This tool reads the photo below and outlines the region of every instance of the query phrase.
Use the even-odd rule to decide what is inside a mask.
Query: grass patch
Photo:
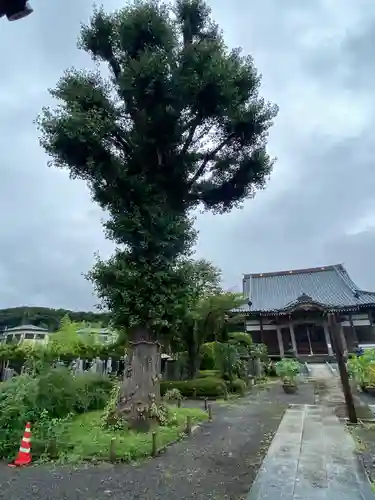
[[[96,460],[101,461],[109,459],[109,450],[111,439],[116,438],[115,453],[116,460],[127,462],[149,457],[152,449],[152,432],[144,433],[137,433],[131,430],[119,431],[104,430],[101,426],[101,411],[94,411],[74,417],[71,421],[65,424],[64,437],[68,451],[66,457],[68,461]],[[192,408],[182,408],[170,407],[171,414],[176,413],[175,425],[171,426],[157,427],[157,447],[161,448],[181,437],[185,429],[187,416],[191,416],[193,424],[207,420],[207,413],[200,409]]]

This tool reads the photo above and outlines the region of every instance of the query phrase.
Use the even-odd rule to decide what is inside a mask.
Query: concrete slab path
[[[286,411],[260,470],[249,494],[246,500],[374,500],[375,496],[355,453],[355,445],[353,439],[344,426],[333,413],[332,409],[323,406],[309,405],[293,405]]]

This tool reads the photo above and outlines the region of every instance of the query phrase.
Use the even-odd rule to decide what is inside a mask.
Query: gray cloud
[[[226,286],[240,288],[242,273],[344,262],[352,276],[362,287],[375,290],[375,273],[371,270],[375,246],[375,204],[373,195],[375,184],[372,161],[375,98],[372,89],[375,7],[370,0],[301,2],[297,0],[256,0],[252,2],[212,0],[213,14],[224,31],[229,46],[243,46],[245,53],[251,53],[263,77],[263,95],[280,105],[280,112],[270,138],[270,151],[279,158],[269,185],[242,209],[220,218],[207,214],[199,217],[200,238],[196,253],[213,261],[222,268]],[[68,180],[67,173],[47,168],[47,158],[39,146],[37,132],[33,121],[42,106],[50,104],[47,88],[53,87],[65,68],[72,66],[89,67],[92,63],[75,45],[80,23],[88,19],[92,9],[91,0],[78,3],[59,1],[34,6],[36,11],[31,17],[16,23],[2,22],[0,37],[2,77],[0,83],[0,139],[1,151],[0,212],[1,234],[0,259],[0,307],[30,304],[79,309],[89,308],[95,303],[90,284],[80,275],[91,267],[95,250],[107,255],[113,247],[104,239],[100,223],[101,211],[91,203],[87,189],[82,183]],[[105,3],[109,9],[121,6],[120,0]]]

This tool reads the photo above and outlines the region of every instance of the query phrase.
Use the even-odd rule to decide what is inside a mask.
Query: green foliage
[[[180,391],[176,388],[172,388],[174,389],[167,390],[165,394],[164,395],[164,399],[167,401],[181,401],[182,399],[182,395]]]
[[[181,317],[174,339],[173,347],[180,350],[184,349],[188,356],[188,370],[190,378],[194,378],[199,367],[200,350],[203,343],[208,337],[213,338],[221,337],[224,333],[226,320],[226,312],[231,309],[238,299],[237,294],[225,293],[220,290],[220,282],[221,274],[218,269],[211,264],[203,260],[199,261],[184,260],[180,265],[186,280],[187,290],[186,302],[187,307]]]
[[[356,380],[359,385],[367,387],[375,387],[375,349],[366,349],[361,356],[354,356],[349,359],[347,364],[349,375]]]
[[[162,396],[168,391],[172,389],[178,389],[183,397],[218,397],[224,395],[226,391],[226,384],[221,378],[209,377],[196,379],[183,381],[162,381],[160,385]]]
[[[65,437],[67,423],[69,422],[73,415],[69,414],[62,418],[52,417],[45,408],[43,409],[33,427],[32,450],[34,458],[36,456],[42,459],[57,459],[59,455],[59,450],[66,448],[66,435]]]
[[[265,375],[269,377],[273,377],[277,376],[276,368],[276,364],[274,361],[270,360],[266,363],[264,363],[264,367]]]
[[[298,376],[300,372],[301,367],[300,363],[296,360],[288,358],[284,358],[276,363],[276,372],[278,376],[282,378],[284,384],[294,385]]]
[[[63,367],[54,369],[46,369],[40,376],[22,375],[2,383],[0,387],[0,456],[5,457],[14,452],[15,446],[19,441],[27,421],[37,425],[38,439],[42,439],[44,434],[53,432],[53,426],[62,420],[66,419],[71,414],[93,409],[103,408],[108,399],[112,384],[108,378],[93,374],[83,374],[76,377]],[[49,429],[43,424],[48,421]]]
[[[228,342],[238,346],[243,346],[249,349],[252,345],[252,340],[251,335],[245,332],[232,332],[228,335],[229,339]]]
[[[123,429],[102,429],[102,413],[98,411],[85,413],[74,417],[68,422],[62,422],[64,433],[64,440],[58,440],[58,451],[60,460],[66,459],[70,462],[79,462],[88,460],[99,461],[108,460],[109,444],[115,438],[115,460],[121,462],[128,462],[132,460],[139,460],[150,456],[152,448],[152,431],[139,433]],[[195,424],[208,419],[207,413],[203,409],[191,408],[176,408],[175,406],[170,409],[170,417],[166,426],[157,427],[157,447],[162,447],[179,438],[186,428],[186,419],[189,415]]]
[[[242,396],[245,395],[247,387],[246,382],[243,380],[239,378],[234,380],[230,383],[230,390],[233,392],[238,394]]]
[[[248,333],[244,332],[231,332],[228,336],[228,343],[234,346],[237,350],[240,356],[246,357],[251,355],[253,346],[251,337]]]
[[[82,349],[84,342],[77,332],[79,325],[71,321],[68,315],[67,315],[62,318],[59,330],[55,333],[51,335],[48,344],[47,349],[51,351],[55,357],[63,357],[72,356],[77,357]]]
[[[105,429],[119,430],[126,428],[126,422],[122,417],[117,410],[117,405],[119,400],[121,389],[121,383],[117,381],[113,386],[108,400],[105,407],[101,418],[102,426]]]
[[[259,343],[259,344],[255,343],[251,345],[250,350],[250,356],[254,359],[260,359],[263,363],[267,363],[268,361],[268,353],[267,346],[264,344]]]
[[[202,345],[200,349],[200,366],[201,370],[216,370],[215,353],[214,347],[216,343],[214,342],[210,342]]]
[[[222,378],[231,382],[233,381],[238,374],[240,367],[240,361],[239,354],[237,349],[234,345],[227,343],[220,343],[216,342],[214,345],[214,349],[215,361],[217,369],[219,369]]]
[[[82,322],[95,323],[99,323],[103,327],[108,327],[110,320],[110,315],[107,313],[79,312],[62,309],[57,309],[42,307],[15,307],[17,308],[0,309],[0,330],[2,330],[6,327],[11,328],[25,324],[31,324],[39,327],[46,328],[50,331],[56,331],[60,326],[61,321],[64,316],[68,315],[72,321],[80,323]]]
[[[219,289],[220,275],[217,270],[208,264],[204,265],[204,270],[199,278],[203,262],[194,264],[190,262],[187,266],[186,276],[190,284],[188,300],[189,309],[179,327],[177,337],[179,345],[188,353],[189,371],[190,378],[194,378],[200,363],[201,369],[211,369],[216,368],[213,357],[208,348],[200,349],[207,339],[216,341],[227,337],[227,324],[229,311],[243,301],[242,295],[222,291]]]
[[[162,403],[158,404],[155,403],[157,402],[152,402],[149,409],[149,417],[152,419],[156,420],[159,424],[161,426],[165,426],[168,424],[170,415],[168,406]]]
[[[141,326],[159,336],[168,331],[187,313],[186,277],[179,263],[191,248],[195,235],[190,217],[191,211],[201,205],[210,210],[226,213],[264,187],[274,162],[266,153],[268,131],[277,112],[276,107],[265,102],[259,95],[260,79],[251,57],[241,56],[239,50],[229,50],[225,45],[221,33],[211,19],[209,7],[202,0],[177,0],[175,7],[150,0],[139,0],[112,14],[107,14],[101,9],[95,11],[88,25],[81,29],[80,46],[96,60],[104,62],[110,70],[110,79],[96,72],[68,70],[50,93],[59,103],[55,109],[45,109],[40,116],[41,143],[56,167],[68,169],[72,177],[84,180],[90,188],[94,199],[108,215],[105,227],[107,237],[119,246],[113,257],[106,262],[99,259],[89,275],[103,304],[110,310],[115,324],[124,327]]]
[[[220,371],[218,370],[208,369],[210,370],[200,370],[197,375],[197,378],[216,377],[220,377]]]

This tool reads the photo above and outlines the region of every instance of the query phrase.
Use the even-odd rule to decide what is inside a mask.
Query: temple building
[[[340,324],[342,344],[350,353],[357,344],[375,344],[375,293],[359,289],[349,276],[342,264],[323,267],[276,272],[244,275],[243,282],[243,290],[249,302],[235,311],[245,313],[246,321],[246,329],[251,335],[254,342],[261,342],[267,345],[269,355],[276,358],[293,351],[302,359],[328,358],[334,354],[327,319],[327,313],[334,312]]]

